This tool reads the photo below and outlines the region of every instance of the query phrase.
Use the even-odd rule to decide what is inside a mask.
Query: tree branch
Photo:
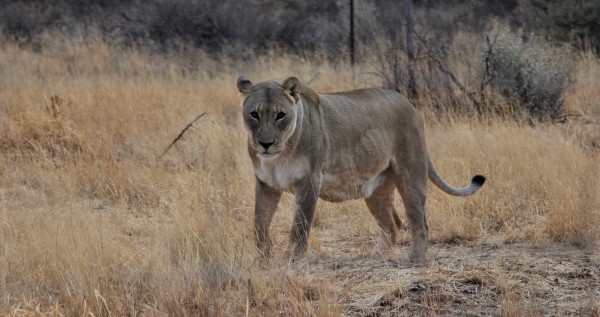
[[[173,141],[165,150],[159,157],[160,160],[176,142],[182,139],[184,134],[188,129],[192,128],[194,123],[201,118],[201,117],[206,116],[208,117],[208,113],[205,112],[196,117],[193,121],[188,124]]]
[[[433,55],[427,41],[424,39],[415,31],[416,36],[422,43],[425,48],[425,52],[428,57],[437,64],[438,68],[447,76],[448,76],[453,83],[471,100],[476,107],[478,112],[481,114],[482,108],[481,103],[474,98],[472,93],[467,92],[465,87],[455,76],[451,71],[444,67],[443,63]]]

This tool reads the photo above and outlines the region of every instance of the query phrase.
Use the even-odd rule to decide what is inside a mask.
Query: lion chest
[[[308,167],[306,160],[299,158],[300,159],[278,158],[272,159],[259,159],[259,161],[254,167],[255,174],[258,179],[272,188],[279,190],[292,191],[292,185],[299,180],[305,177]]]

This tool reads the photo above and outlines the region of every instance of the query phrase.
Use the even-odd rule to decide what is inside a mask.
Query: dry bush
[[[244,74],[256,82],[295,75],[319,91],[337,91],[353,87],[350,67],[328,64],[327,59],[308,62],[292,56],[267,55],[245,62],[211,60],[195,50],[200,67],[189,72],[186,55],[161,58],[140,50],[119,50],[101,42],[50,44],[39,54],[10,45],[0,51],[4,75],[0,80],[1,141],[0,164],[0,311],[4,314],[24,315],[42,312],[70,315],[219,316],[243,315],[340,316],[348,296],[346,289],[327,280],[313,281],[307,265],[287,263],[283,256],[291,221],[293,199],[286,194],[272,224],[276,254],[272,262],[261,261],[254,247],[252,228],[254,179],[246,151],[246,135],[236,115],[240,100],[235,87],[236,77]],[[439,171],[451,184],[464,185],[475,172],[485,174],[489,181],[479,194],[465,199],[450,197],[431,187],[428,206],[432,242],[480,241],[552,243],[559,240],[589,247],[597,240],[599,202],[594,194],[595,153],[565,127],[546,125],[535,127],[491,117],[485,123],[467,118],[441,117],[426,107],[428,148]],[[346,251],[353,260],[368,255],[380,231],[361,200],[342,204],[320,203],[309,258],[321,262],[331,255],[323,242],[342,240],[352,241]],[[199,122],[161,159],[157,158],[187,123],[201,112],[208,112],[212,121]],[[355,82],[365,86],[376,83],[367,65],[359,65]],[[50,98],[56,94],[63,101],[59,114],[53,115]]]
[[[520,101],[518,105],[535,120],[556,120],[564,118],[565,111],[563,95],[570,83],[570,76],[573,71],[572,59],[566,48],[554,47],[531,34],[526,42],[521,35],[512,33],[509,29],[500,29],[497,33],[491,48],[487,65],[492,87],[503,94],[509,96],[517,96]]]

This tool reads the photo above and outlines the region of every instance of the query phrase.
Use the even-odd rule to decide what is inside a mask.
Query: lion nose
[[[259,144],[263,146],[265,150],[269,150],[267,149],[272,145],[273,145],[274,142],[270,142],[270,143],[258,141]]]

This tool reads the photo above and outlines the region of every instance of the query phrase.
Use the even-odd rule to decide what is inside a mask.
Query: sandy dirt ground
[[[319,252],[313,252],[303,261],[288,266],[293,273],[303,275],[312,282],[305,289],[306,296],[318,303],[320,291],[316,285],[327,280],[329,291],[334,293],[342,315],[349,316],[600,316],[598,301],[600,297],[600,259],[596,248],[582,250],[570,245],[498,244],[493,243],[467,244],[432,244],[428,252],[429,262],[426,267],[414,267],[407,262],[408,246],[396,246],[390,255],[380,256],[367,250],[376,243],[369,238],[341,240],[327,237],[321,234],[319,238],[321,245]]]

